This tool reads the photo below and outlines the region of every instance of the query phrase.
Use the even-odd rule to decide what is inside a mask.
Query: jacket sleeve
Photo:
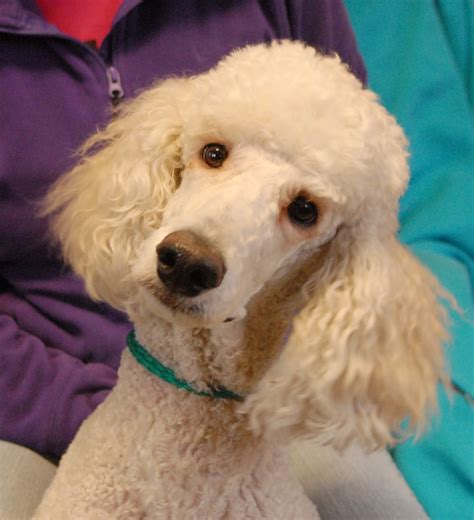
[[[15,320],[11,316],[1,315],[0,320],[0,343],[1,347],[0,368],[0,438],[21,444],[39,452],[58,457],[63,453],[74,436],[83,420],[103,401],[116,381],[116,371],[107,365],[99,363],[85,363],[59,350],[47,346],[39,339],[21,330]]]

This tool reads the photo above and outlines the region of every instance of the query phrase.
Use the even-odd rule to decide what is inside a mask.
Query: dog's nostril
[[[204,290],[213,288],[218,285],[218,274],[216,270],[213,266],[210,266],[203,264],[192,266],[187,275],[189,288],[197,293],[201,292]]]
[[[159,263],[164,268],[172,269],[176,266],[179,256],[179,252],[172,248],[168,248],[164,247],[166,248],[161,248],[157,250]]]

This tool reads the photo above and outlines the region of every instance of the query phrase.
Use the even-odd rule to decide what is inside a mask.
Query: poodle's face
[[[212,325],[245,317],[247,302],[266,282],[286,272],[333,236],[343,219],[343,211],[315,179],[313,172],[300,170],[288,160],[255,144],[226,141],[226,145],[214,143],[197,145],[182,173],[181,184],[169,201],[164,211],[161,226],[145,239],[133,268],[133,278],[141,289],[136,295],[157,313],[169,319],[191,324]],[[221,156],[217,166],[208,166],[205,157],[217,155]]]
[[[157,313],[169,319],[191,324],[213,325],[245,316],[247,302],[266,282],[283,273],[333,237],[341,224],[355,227],[362,221],[384,233],[393,233],[396,226],[396,207],[407,178],[403,133],[376,102],[373,94],[363,90],[358,81],[334,58],[316,57],[311,49],[289,46],[285,50],[258,48],[233,56],[208,74],[191,79],[174,98],[182,125],[177,139],[180,149],[179,187],[168,200],[159,227],[151,232],[137,250],[137,257],[130,259],[133,285],[141,288],[136,297],[143,300]],[[377,124],[389,126],[378,130],[394,134],[391,144],[397,151],[391,171],[379,171],[378,154],[388,153],[366,135]],[[294,213],[306,211],[310,217],[306,223]],[[372,110],[373,123],[363,116]],[[299,64],[298,68],[288,68],[292,60]]]
[[[49,198],[52,207],[64,206],[63,219],[57,220],[65,254],[85,279],[89,293],[122,308],[138,299],[167,317],[211,324],[244,316],[246,303],[266,282],[329,240],[341,224],[364,234],[389,235],[396,231],[398,200],[408,179],[404,134],[377,101],[335,57],[324,57],[301,45],[287,42],[277,45],[248,47],[230,56],[207,74],[180,80],[169,80],[139,97],[104,132],[93,137],[90,145],[107,143],[106,147],[76,168]],[[315,213],[307,223],[294,214],[303,211]],[[65,225],[72,222],[74,218],[76,231],[67,236]],[[201,290],[185,290],[186,283],[202,285]]]
[[[398,201],[408,181],[406,142],[403,132],[370,91],[363,88],[336,56],[323,56],[296,42],[248,47],[233,54],[208,73],[190,78],[166,80],[125,107],[107,129],[90,140],[89,149],[102,144],[100,151],[84,161],[61,180],[46,199],[47,212],[54,213],[53,226],[68,261],[84,279],[90,295],[123,309],[135,307],[172,321],[207,327],[245,317],[247,304],[268,282],[282,277],[325,250],[301,289],[305,302],[293,320],[291,334],[283,350],[244,404],[255,431],[281,431],[319,436],[322,440],[340,445],[356,436],[371,447],[392,442],[401,421],[409,415],[414,425],[423,423],[425,409],[435,401],[436,385],[443,372],[444,313],[437,300],[439,288],[435,280],[396,239]]]

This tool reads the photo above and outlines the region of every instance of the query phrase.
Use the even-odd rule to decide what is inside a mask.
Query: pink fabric
[[[55,26],[64,33],[77,39],[84,42],[94,41],[99,48],[111,28],[113,20],[123,0],[37,0],[37,4],[46,20]]]

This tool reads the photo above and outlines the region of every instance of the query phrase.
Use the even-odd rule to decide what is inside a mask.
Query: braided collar
[[[186,380],[178,378],[172,369],[165,366],[142,346],[136,338],[135,332],[133,329],[127,336],[127,344],[130,351],[136,361],[154,375],[171,384],[177,387],[200,396],[234,400],[239,401],[243,401],[243,397],[231,391],[224,388],[214,388],[210,387],[208,391],[200,391],[192,387]]]

